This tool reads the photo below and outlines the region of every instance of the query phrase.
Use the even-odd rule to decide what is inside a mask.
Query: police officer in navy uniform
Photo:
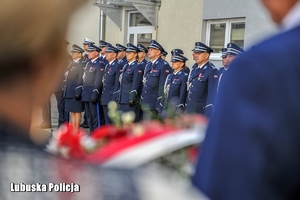
[[[225,62],[228,68],[233,61],[235,59],[241,54],[244,53],[244,50],[240,47],[237,45],[233,43],[228,43],[227,46],[226,56],[226,60]]]
[[[226,56],[224,62],[224,67],[220,68],[219,73],[219,81],[218,79],[217,93],[219,90],[219,88],[222,78],[225,74],[229,68],[230,65],[236,57],[245,52],[244,51],[241,47],[233,43],[228,43],[227,46],[227,48],[223,48],[222,51],[222,57],[223,55],[223,49],[226,49]],[[223,62],[223,56],[222,58],[222,64]]]
[[[214,52],[211,48],[200,42],[195,42],[195,48],[191,51],[193,51],[193,59],[196,61],[197,67],[194,67],[191,72],[188,81],[188,92],[186,102],[186,113],[196,113],[203,114],[209,118],[213,110],[213,105],[217,87],[218,81],[218,71],[209,61],[210,52]]]
[[[219,71],[219,78],[220,76],[228,67],[228,65],[226,63],[226,58],[227,54],[226,56],[227,48],[222,48],[221,50],[222,54],[221,56],[222,60],[222,65],[224,66],[220,68]]]
[[[94,42],[88,38],[84,38],[83,44],[83,48],[85,52],[89,51],[88,50],[88,48],[90,44],[94,44]],[[83,61],[88,62],[88,54],[86,53],[83,55],[84,59],[85,60]]]
[[[99,102],[102,86],[102,79],[104,71],[104,67],[105,67],[103,63],[100,59],[99,56],[100,48],[94,44],[90,44],[88,48],[88,55],[89,61],[86,65],[84,71],[83,79],[82,98],[83,103],[84,101],[84,106],[87,118],[87,121],[91,132],[99,126],[101,122],[100,121],[101,115],[100,117],[99,107],[98,100]],[[80,95],[80,91],[76,91],[76,95]]]
[[[119,88],[118,97],[119,110],[123,111],[124,112],[133,111],[135,114],[135,122],[139,121],[140,119],[140,108],[141,110],[140,103],[140,85],[142,84],[143,74],[143,69],[142,65],[139,64],[137,60],[139,50],[137,47],[130,43],[127,44],[126,56],[128,63],[123,68],[122,73],[120,76],[120,84]]]
[[[144,72],[147,64],[148,64],[148,60],[146,58],[148,51],[148,49],[144,46],[142,44],[138,44],[137,46],[139,50],[138,55],[138,63],[142,65],[143,69],[143,73]],[[141,84],[139,90],[140,90],[140,94],[142,93],[143,85],[144,84]],[[143,115],[143,111],[141,108],[140,113],[140,118],[141,120]]]
[[[187,89],[187,85],[188,75],[184,73],[183,69],[187,58],[178,53],[173,53],[171,63],[172,61],[172,69],[174,70],[172,74],[168,75],[164,87],[164,94],[161,103],[160,117],[173,117],[184,112],[186,97]]]
[[[71,50],[72,54],[73,61],[72,62],[69,66],[67,70],[66,75],[65,98],[65,110],[66,112],[70,112],[71,116],[71,122],[74,128],[77,129],[79,128],[81,119],[81,114],[84,110],[83,103],[81,100],[81,95],[75,95],[76,90],[82,90],[83,79],[82,77],[84,72],[84,68],[86,64],[83,60],[83,56],[84,50],[75,44],[73,44],[72,47],[73,49]],[[81,94],[81,91],[78,92]]]
[[[99,54],[100,59],[104,64],[104,65],[108,64],[108,62],[105,55],[106,50],[107,46],[109,43],[106,42],[102,40],[100,40],[99,43],[99,47],[101,48],[100,55]]]
[[[128,62],[126,58],[126,49],[128,48],[120,44],[116,44],[116,46],[119,51],[117,57],[119,63],[122,67],[123,68]]]
[[[184,54],[183,50],[179,49],[173,49],[171,52],[171,60],[174,53],[177,53],[181,55],[184,56]],[[188,75],[189,75],[190,71],[189,67],[185,64],[183,68],[183,72]]]
[[[122,71],[122,67],[119,63],[117,59],[117,55],[119,51],[118,49],[110,44],[108,44],[105,55],[108,62],[108,64],[106,64],[105,69],[103,80],[103,88],[101,98],[101,103],[103,107],[105,122],[105,124],[111,124],[112,122],[108,115],[108,103],[111,101],[116,101],[117,93],[119,85],[119,78],[120,74]]]
[[[88,62],[89,61],[87,52],[88,50],[88,48],[90,44],[94,44],[94,42],[88,38],[84,38],[83,44],[83,48],[86,53],[82,56],[85,57],[82,59],[86,62]],[[86,128],[90,128],[89,127],[87,123],[86,113],[84,112],[83,122],[80,125],[80,127]]]
[[[139,64],[141,64],[143,68],[144,71],[145,69],[145,68],[148,62],[146,59],[147,53],[148,53],[148,49],[144,46],[142,44],[138,44],[137,47],[139,49],[138,56],[139,61],[138,59]]]
[[[172,71],[172,70],[169,64],[161,58],[161,53],[165,51],[162,46],[155,40],[151,40],[151,42],[148,48],[148,55],[151,61],[147,65],[144,72],[143,83],[143,87],[141,97],[141,105],[147,107],[153,115],[151,116],[154,118],[157,116],[160,103],[164,90],[164,85],[166,78]]]

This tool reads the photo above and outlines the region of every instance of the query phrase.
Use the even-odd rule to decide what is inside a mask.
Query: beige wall
[[[124,42],[124,36],[126,29],[125,25],[126,26],[127,25],[125,22],[126,17],[125,14],[126,13],[124,9],[126,8],[123,8],[122,11],[122,29],[120,29],[107,15],[106,17],[105,36],[104,40],[110,43],[114,46],[118,43],[124,45],[126,45],[127,41],[125,40]]]
[[[67,34],[66,38],[70,43],[69,47],[68,48],[70,51],[72,44],[76,44],[80,46],[82,46],[83,39],[86,37],[92,39],[98,46],[99,40],[99,28],[100,10],[97,6],[93,6],[93,2],[94,1],[90,0],[76,12],[72,18],[69,25]]]
[[[167,61],[170,61],[170,51],[175,48],[180,48],[185,52],[185,56],[189,59],[188,66],[192,66],[194,62],[191,55],[194,44],[197,41],[201,41],[201,37],[203,0],[186,0],[182,1],[176,0],[162,0],[161,6],[159,10],[158,21],[158,30],[153,29],[152,37],[158,41],[168,52]],[[70,24],[67,39],[71,44],[75,43],[81,45],[84,37],[87,37],[93,40],[98,44],[99,36],[99,25],[100,11],[99,7],[93,5],[93,1],[89,0],[87,4],[80,9],[74,16]],[[122,8],[122,31],[107,15],[106,18],[105,33],[104,40],[114,45],[117,43],[126,44],[127,42],[127,12],[125,12],[125,8]]]
[[[169,53],[167,57],[167,61],[171,60],[170,59],[170,51],[175,48],[179,48],[183,50],[185,54],[185,56],[189,59],[187,63],[188,66],[193,66],[194,62],[192,58],[192,50],[196,41],[201,41],[202,24],[202,20],[203,0],[162,0],[162,3],[159,12],[157,35],[157,40],[165,49]]]

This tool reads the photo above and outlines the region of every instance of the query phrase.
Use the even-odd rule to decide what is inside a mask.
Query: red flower
[[[83,148],[80,143],[80,139],[85,135],[84,132],[80,131],[76,132],[75,131],[73,128],[73,126],[68,123],[67,123],[62,127],[60,128],[62,132],[58,141],[58,149],[63,148],[63,147],[68,149],[68,151],[67,156],[75,158],[84,158],[86,154]]]

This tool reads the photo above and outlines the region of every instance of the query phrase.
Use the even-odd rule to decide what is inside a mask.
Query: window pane
[[[224,47],[225,39],[226,23],[221,23],[217,24],[211,24],[210,27],[210,41],[209,46],[213,49],[214,53],[220,52],[223,47]]]
[[[230,42],[237,44],[239,47],[244,48],[244,40],[245,26],[245,22],[240,22],[236,23],[231,23],[231,31]]]
[[[150,42],[152,38],[152,34],[150,33],[144,33],[142,34],[138,34],[137,37],[137,43],[140,44],[145,45],[143,46],[148,47],[150,44]]]
[[[129,26],[152,26],[150,22],[140,13],[130,13],[130,21]]]
[[[134,34],[130,34],[129,41],[129,43],[134,44]]]

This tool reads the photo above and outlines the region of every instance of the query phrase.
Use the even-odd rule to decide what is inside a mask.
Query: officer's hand
[[[82,96],[80,95],[75,95],[75,99],[78,101],[80,101],[82,98]]]
[[[97,104],[97,100],[95,99],[91,99],[92,104]]]
[[[133,100],[129,100],[128,103],[130,107],[133,107],[134,103]]]

